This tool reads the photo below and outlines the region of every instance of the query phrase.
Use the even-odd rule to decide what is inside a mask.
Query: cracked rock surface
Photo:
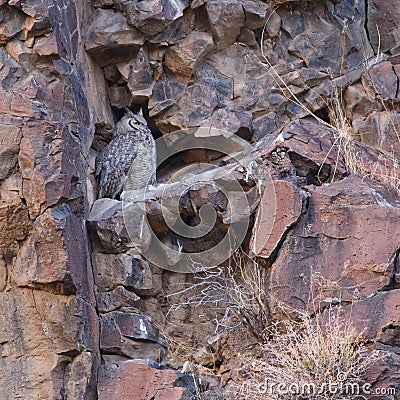
[[[369,383],[400,390],[400,234],[399,229],[400,207],[400,2],[383,0],[336,1],[256,0],[96,0],[85,2],[57,0],[0,0],[0,368],[0,398],[32,400],[42,399],[95,400],[187,400],[199,393],[206,399],[229,399],[221,386],[235,376],[238,354],[245,351],[247,337],[238,353],[220,347],[219,336],[215,334],[215,312],[210,308],[193,307],[181,292],[196,281],[193,274],[172,272],[184,254],[201,252],[213,247],[224,237],[231,224],[244,219],[239,207],[229,204],[216,175],[191,168],[184,183],[179,171],[197,163],[208,163],[230,173],[246,201],[249,224],[240,249],[252,255],[265,275],[265,289],[273,299],[267,305],[273,318],[282,318],[278,301],[300,310],[307,308],[313,272],[336,284],[325,291],[319,307],[340,303],[368,344],[389,354],[370,369]],[[96,199],[95,158],[111,139],[111,133],[127,106],[136,112],[141,107],[155,139],[184,128],[194,137],[218,128],[243,139],[251,149],[240,160],[229,157],[235,148],[225,148],[226,153],[199,148],[177,154],[157,170],[157,184],[146,193],[144,205],[156,238],[176,251],[173,256],[161,249],[158,256],[170,269],[162,269],[149,260],[132,244],[120,199]],[[215,227],[200,239],[181,238],[170,227],[180,218],[193,227],[201,221],[200,209],[206,204],[215,211]],[[173,212],[165,213],[164,199],[179,205]],[[172,296],[182,303],[180,307],[172,307]],[[197,366],[193,375],[188,365]]]

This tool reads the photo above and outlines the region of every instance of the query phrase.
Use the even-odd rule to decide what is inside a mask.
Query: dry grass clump
[[[215,321],[216,330],[227,335],[251,335],[257,340],[252,342],[252,349],[242,348],[240,341],[236,343],[237,349],[232,352],[239,355],[241,368],[228,385],[226,391],[226,398],[253,400],[293,400],[345,400],[359,399],[363,389],[363,375],[370,366],[380,358],[379,353],[368,349],[362,339],[362,332],[358,332],[351,322],[351,315],[345,314],[340,305],[340,297],[335,304],[324,310],[320,308],[328,282],[317,274],[313,275],[310,284],[310,296],[307,310],[294,310],[274,299],[274,303],[285,318],[280,321],[273,321],[268,306],[269,298],[265,290],[266,285],[263,268],[255,262],[241,255],[236,257],[237,265],[231,264],[227,267],[218,267],[212,270],[203,270],[199,272],[194,284],[179,292],[180,303],[173,307],[187,306],[218,310],[219,317]],[[185,299],[182,303],[182,294]]]
[[[333,97],[328,107],[329,111],[332,128],[335,135],[335,140],[332,147],[337,145],[338,149],[337,155],[342,157],[349,173],[354,174],[380,182],[390,187],[400,194],[400,162],[394,153],[390,154],[379,149],[372,150],[366,145],[361,143],[354,138],[354,130],[345,114],[345,108],[343,102],[342,95],[338,88],[334,86],[334,90]],[[399,141],[400,136],[394,123],[392,121],[392,128],[395,132]],[[336,170],[334,170],[332,180],[334,177]]]
[[[192,356],[196,351],[196,347],[193,345],[184,341],[185,340],[179,340],[171,335],[166,330],[160,329],[167,343],[168,347],[168,354],[174,361],[182,363],[182,364],[187,361],[191,360]]]
[[[252,400],[268,399],[272,400],[285,399],[308,399],[345,400],[359,399],[363,392],[363,374],[379,357],[378,353],[366,349],[361,339],[361,333],[357,332],[350,322],[339,317],[339,311],[332,308],[323,313],[313,317],[308,313],[300,313],[300,319],[284,321],[276,328],[272,339],[259,345],[263,357],[248,357],[246,361],[247,367],[241,382],[234,382],[229,389],[241,399]]]
[[[326,156],[326,160],[333,148],[337,148],[338,157],[342,157],[349,173],[357,174],[364,178],[369,178],[380,182],[390,187],[400,194],[400,186],[399,159],[393,154],[388,154],[378,149],[379,154],[377,159],[372,166],[364,160],[369,160],[367,146],[360,146],[358,141],[355,138],[355,132],[350,120],[347,118],[343,98],[343,92],[342,88],[337,86],[334,79],[331,80],[332,93],[331,98],[327,100],[316,94],[326,106],[329,112],[330,122],[325,121],[318,116],[308,107],[304,104],[287,84],[276,69],[269,60],[265,53],[263,46],[266,30],[270,17],[277,11],[278,5],[271,14],[267,20],[264,26],[261,37],[261,48],[262,60],[259,61],[268,68],[272,73],[276,84],[286,99],[292,102],[334,133],[334,141],[330,150]],[[378,49],[378,55],[370,62],[365,61],[365,67],[367,71],[372,66],[380,59]],[[395,132],[398,139],[400,140],[400,134],[393,122],[392,127]],[[337,161],[331,178],[332,182],[334,180],[338,163]],[[385,110],[389,111],[386,104],[382,98],[380,100]],[[341,61],[342,62],[340,76],[343,77],[342,73],[344,58],[343,54]],[[345,48],[343,43],[340,43],[341,49]],[[309,86],[307,90],[314,91]],[[323,165],[321,165],[320,172],[321,172]]]
[[[269,325],[270,317],[265,289],[266,285],[265,278],[265,269],[259,267],[257,263],[244,254],[236,252],[228,266],[218,266],[211,269],[200,268],[193,276],[194,282],[186,284],[185,288],[180,291],[166,296],[173,301],[172,309],[178,309],[185,306],[190,306],[196,308],[203,307],[207,308],[209,312],[214,311],[215,318],[216,333],[227,332],[244,326],[257,340],[264,341],[268,333],[265,328]],[[186,299],[174,303],[174,299],[183,297]]]

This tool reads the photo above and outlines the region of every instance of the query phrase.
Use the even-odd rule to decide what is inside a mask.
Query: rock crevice
[[[215,308],[194,306],[184,288],[196,287],[198,276],[180,270],[215,259],[205,253],[221,242],[233,226],[245,226],[237,251],[216,264],[217,268],[241,267],[237,254],[247,254],[260,269],[270,317],[282,318],[279,302],[299,311],[307,308],[315,272],[330,282],[318,307],[340,304],[371,345],[385,350],[391,356],[375,365],[371,372],[371,384],[399,388],[398,356],[399,314],[399,139],[400,13],[396,1],[376,0],[305,2],[293,1],[215,0],[98,0],[91,2],[52,0],[0,1],[0,361],[0,398],[49,399],[187,399],[201,391],[204,398],[229,399],[227,389],[218,381],[234,377],[237,354],[245,352],[250,333],[233,356],[215,333]],[[96,155],[106,146],[125,109],[142,110],[154,137],[193,146],[159,163],[156,186],[147,191],[142,202],[152,231],[130,231],[125,216],[128,199],[97,199],[97,183],[94,176]],[[200,237],[185,236],[173,229],[185,225],[190,230],[213,227]],[[215,145],[211,149],[193,145],[206,136]],[[214,148],[222,137],[233,138],[228,146]],[[140,213],[133,214],[133,225],[141,226]],[[197,168],[200,163],[212,167],[214,172]],[[239,139],[246,151],[237,156]],[[137,238],[146,245],[141,249],[134,245]]]

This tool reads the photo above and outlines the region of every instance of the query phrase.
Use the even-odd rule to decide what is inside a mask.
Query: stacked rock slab
[[[139,254],[130,241],[119,200],[96,199],[96,183],[93,176],[94,158],[110,139],[110,134],[124,107],[141,105],[156,137],[184,128],[213,127],[239,135],[254,147],[245,164],[257,163],[274,178],[268,190],[275,191],[279,203],[272,225],[263,213],[272,208],[271,197],[258,193],[256,178],[235,162],[226,166],[242,185],[250,202],[251,224],[245,244],[267,272],[266,290],[277,300],[298,309],[306,308],[312,272],[318,272],[344,289],[327,291],[323,307],[343,299],[343,308],[367,342],[388,354],[370,370],[370,384],[400,389],[399,368],[400,285],[398,223],[400,209],[398,160],[399,156],[400,46],[399,2],[383,0],[338,1],[182,0],[98,0],[91,2],[52,0],[0,0],[0,367],[0,398],[21,399],[179,400],[192,398],[200,391],[208,399],[225,398],[213,377],[180,373],[184,362],[173,358],[171,343],[192,346],[186,357],[209,373],[215,369],[212,314],[189,306],[171,308],[168,295],[181,291],[184,285],[193,284],[193,276],[159,269]],[[227,229],[229,211],[220,193],[211,184],[188,189],[181,211],[185,218],[197,220],[199,207],[207,201],[218,211],[218,229],[206,239],[216,243]],[[351,174],[339,144],[331,100],[339,99],[344,112],[340,121],[348,121],[359,168],[365,175]],[[161,217],[160,193],[157,188],[146,200],[157,235],[173,242],[174,237]],[[194,158],[215,162],[216,155],[196,150],[176,160],[184,166]],[[232,357],[222,353],[217,360],[224,379],[234,375]],[[273,301],[268,305],[274,317],[283,317]],[[172,200],[180,194],[167,184],[167,194]],[[185,243],[190,252],[198,250],[200,243]]]

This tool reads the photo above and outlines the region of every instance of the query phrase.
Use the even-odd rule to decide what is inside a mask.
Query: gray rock
[[[130,307],[139,308],[140,304],[140,297],[134,293],[127,290],[123,286],[119,286],[112,291],[101,293],[97,296],[97,300],[98,310],[103,313],[114,311],[123,307]]]
[[[110,354],[117,354],[124,355],[130,358],[147,358],[157,360],[162,359],[165,354],[166,343],[159,331],[151,321],[145,315],[125,312],[115,311],[105,314],[101,318],[101,325],[100,346],[103,351]]]
[[[155,296],[160,292],[162,287],[161,278],[161,270],[155,267],[151,267],[148,262],[142,260],[138,257],[127,254],[108,254],[96,252],[92,254],[92,262],[95,282],[100,292],[107,292],[116,288],[122,286],[140,296]]]
[[[206,9],[211,31],[212,31],[218,49],[223,49],[233,44],[240,33],[240,29],[244,26],[245,20],[244,11],[241,3],[235,0],[211,0],[206,3]]]
[[[164,30],[169,25],[183,15],[183,11],[188,4],[187,0],[147,0],[145,1],[117,0],[118,5],[125,15],[129,24],[137,28],[147,36],[152,36]]]
[[[108,89],[108,93],[111,105],[112,105],[119,108],[127,107],[132,103],[133,97],[127,86],[113,86]]]
[[[362,79],[363,86],[366,88],[370,88],[377,97],[379,99],[395,99],[397,94],[398,88],[398,78],[395,72],[392,64],[388,61],[384,61],[371,67],[367,72],[363,74]]]
[[[96,200],[87,219],[89,228],[91,231],[97,238],[102,249],[111,253],[120,253],[126,251],[129,247],[133,247],[132,243],[124,224],[124,217],[122,211],[122,202],[112,199],[104,198]]]
[[[377,52],[379,47],[380,52],[386,52],[400,45],[400,27],[398,22],[400,19],[400,9],[397,1],[396,2],[385,0],[366,0],[368,3],[367,27],[372,46],[373,46],[374,52]]]
[[[139,48],[144,42],[144,37],[138,30],[128,24],[124,16],[120,13],[116,13],[110,9],[97,9],[92,25],[88,28],[87,39],[85,45],[86,50],[95,56],[101,66],[118,63],[132,58]]]
[[[13,169],[16,165],[18,158],[18,154],[22,135],[21,128],[21,122],[14,118],[8,118],[4,116],[3,119],[4,123],[0,123],[0,141],[1,145],[0,150],[0,181],[5,179],[9,176]]]
[[[26,16],[25,14],[15,8],[11,8],[7,6],[0,5],[0,44],[3,45],[10,39],[12,38],[20,32],[25,28]]]
[[[149,61],[147,48],[141,47],[134,59],[123,63],[117,64],[117,67],[124,80],[127,82],[127,86],[131,94],[133,103],[142,103],[150,97],[152,93],[152,89],[154,85],[154,71]]]
[[[272,112],[255,119],[253,119],[252,123],[253,141],[257,141],[273,132],[277,129],[276,114]]]
[[[263,27],[266,19],[268,9],[268,5],[264,3],[254,0],[239,0],[242,5],[244,9],[245,15],[245,26],[250,29],[254,30],[255,29]]]

